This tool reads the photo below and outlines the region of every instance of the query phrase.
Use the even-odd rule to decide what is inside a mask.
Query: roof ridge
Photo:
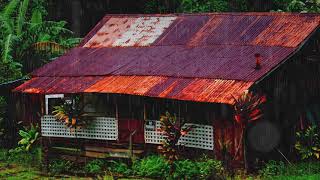
[[[196,16],[215,15],[222,15],[241,16],[253,16],[251,15],[258,16],[320,16],[320,14],[318,13],[308,13],[290,12],[209,12],[205,13],[173,13],[161,14],[157,13],[153,14],[144,14],[140,13],[134,14],[107,14],[104,16],[134,16],[132,17],[139,16],[163,16],[163,17],[170,16]]]

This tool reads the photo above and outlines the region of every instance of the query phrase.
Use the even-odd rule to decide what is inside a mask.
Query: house
[[[233,120],[233,101],[247,91],[266,95],[267,99],[263,121],[272,122],[278,128],[281,142],[276,144],[276,148],[284,153],[290,153],[293,131],[304,118],[309,104],[316,103],[320,95],[319,70],[319,24],[320,16],[316,14],[276,13],[207,13],[202,14],[107,15],[103,18],[82,41],[80,45],[59,58],[32,73],[32,78],[14,90],[23,115],[16,114],[18,119],[30,122],[41,122],[41,134],[54,146],[73,146],[76,135],[80,141],[85,156],[103,157],[105,153],[116,147],[128,148],[131,143],[136,152],[153,149],[160,144],[163,137],[157,129],[160,125],[158,117],[167,110],[175,114],[182,121],[198,125],[192,132],[181,138],[180,143],[193,150],[189,153],[195,153],[201,150],[221,156],[221,142],[229,143],[228,148],[234,159],[240,160],[242,154],[238,152],[241,130]],[[56,121],[52,114],[52,107],[62,102],[61,98],[69,96],[73,94],[81,94],[88,105],[86,109],[94,125],[76,133],[72,132],[62,124]]]

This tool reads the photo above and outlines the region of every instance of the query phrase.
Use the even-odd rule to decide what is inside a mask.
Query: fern
[[[6,39],[4,43],[4,48],[2,54],[2,61],[5,63],[12,62],[12,54],[11,56],[12,48],[13,40],[13,36],[14,35],[10,34],[6,37]]]
[[[0,14],[1,29],[1,31],[2,29],[5,34],[9,34],[13,33],[13,22],[9,17],[9,19],[4,16]]]
[[[39,9],[35,9],[32,13],[31,18],[31,25],[33,26],[35,24],[39,24],[43,22],[42,20],[42,16],[43,16],[40,10]]]
[[[25,19],[27,11],[29,4],[29,0],[25,0],[21,3],[20,4],[19,11],[17,19],[16,28],[16,33],[18,36],[21,35],[24,23],[25,23]]]
[[[5,7],[1,14],[5,17],[8,18],[12,16],[14,14],[19,2],[21,1],[19,0],[11,0]]]

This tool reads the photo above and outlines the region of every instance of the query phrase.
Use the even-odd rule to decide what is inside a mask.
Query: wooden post
[[[144,111],[143,109],[144,113],[144,121],[148,120],[147,119],[146,106],[145,101],[144,104]]]
[[[45,137],[41,137],[41,140],[40,140],[42,147],[42,157],[41,162],[42,160],[42,164],[41,168],[44,174],[48,174],[49,170],[49,145],[48,141]]]
[[[116,101],[116,119],[117,121],[119,117],[118,112],[118,105]]]

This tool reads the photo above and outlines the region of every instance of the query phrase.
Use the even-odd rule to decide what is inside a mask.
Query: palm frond
[[[13,22],[11,18],[7,18],[1,14],[0,15],[0,22],[1,30],[3,30],[5,34],[9,34],[13,33]]]
[[[2,53],[2,61],[5,63],[11,62],[12,60],[12,46],[14,37],[13,36],[15,35],[9,34],[6,38],[4,42],[4,46],[2,47],[4,47]]]
[[[43,18],[42,20],[43,17],[42,12],[38,9],[34,9],[36,10],[33,10],[31,17],[31,25],[39,24],[43,22]]]
[[[8,18],[12,17],[10,16],[14,14],[17,7],[20,1],[21,0],[11,0],[5,7],[1,14],[5,17]]]
[[[81,42],[82,38],[69,38],[67,39],[62,41],[60,44],[68,48],[71,48],[76,46]]]
[[[32,45],[32,46],[35,50],[40,51],[50,51],[52,53],[63,53],[68,49],[63,46],[55,42],[38,42]]]
[[[21,35],[24,23],[25,23],[25,19],[27,11],[29,4],[29,0],[25,0],[21,3],[20,4],[19,11],[16,24],[16,33],[18,36]]]

